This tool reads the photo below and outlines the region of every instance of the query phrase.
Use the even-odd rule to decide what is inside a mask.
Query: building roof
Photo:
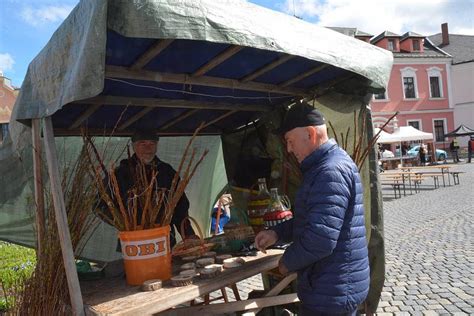
[[[428,37],[433,43],[444,51],[450,54],[453,58],[453,64],[457,64],[469,62],[474,62],[474,36],[470,35],[465,35],[449,34],[449,45],[442,45],[442,33],[437,33],[439,34],[432,35]]]
[[[426,37],[422,35],[414,32],[406,32],[405,35],[404,33],[400,39],[400,41],[404,41],[405,39],[412,38],[424,38]]]
[[[394,59],[395,58],[448,58],[452,56],[437,47],[427,38],[425,38],[424,43],[424,48],[423,52],[393,52]]]
[[[371,42],[373,44],[377,43],[379,41],[384,38],[389,37],[400,37],[400,35],[390,31],[385,31],[383,32],[372,39]]]
[[[326,27],[332,30],[336,31],[345,35],[353,37],[359,36],[366,37],[371,37],[374,35],[358,30],[357,28],[343,27]]]

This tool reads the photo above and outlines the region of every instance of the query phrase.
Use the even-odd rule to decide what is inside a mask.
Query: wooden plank
[[[115,66],[110,66],[106,66],[106,77],[115,78],[141,80],[155,82],[161,82],[183,84],[214,87],[221,88],[226,88],[234,90],[245,90],[279,94],[291,96],[308,96],[309,94],[305,90],[296,88],[287,88],[277,85],[253,82],[241,82],[238,80],[206,76],[195,77],[185,74],[179,74],[130,69],[125,67]]]
[[[242,82],[247,82],[259,77],[265,73],[294,58],[296,56],[290,55],[286,55],[282,57],[281,57],[275,61],[261,68],[250,74],[249,74],[241,79],[239,80]]]
[[[284,278],[274,287],[266,293],[265,292],[264,297],[269,297],[277,295],[284,289],[292,282],[297,278],[297,273],[293,273],[288,275]],[[256,309],[242,315],[243,316],[252,316],[257,314],[261,309]]]
[[[163,288],[152,292],[140,292],[138,287],[126,286],[124,278],[119,278],[112,280],[102,280],[84,283],[87,288],[84,291],[84,298],[85,302],[88,306],[88,313],[92,315],[141,315],[157,313],[187,302],[211,292],[218,290],[230,284],[233,284],[252,276],[272,269],[278,266],[278,262],[283,252],[282,250],[272,250],[267,251],[267,254],[258,253],[257,257],[245,257],[246,262],[243,266],[225,271],[217,278],[208,280],[196,279],[194,284],[187,286],[175,288],[171,287],[169,283],[163,282]]]
[[[205,128],[231,115],[236,113],[238,111],[234,110],[232,111],[230,111],[210,121],[204,124],[203,128]]]
[[[201,67],[192,74],[193,77],[201,76],[205,74],[207,72],[214,68],[238,52],[244,47],[240,46],[231,46],[221,53],[212,59],[207,63]]]
[[[73,122],[69,128],[70,130],[75,129],[80,126],[83,122],[95,112],[103,105],[101,104],[95,104],[91,106],[90,106]]]
[[[282,88],[286,87],[301,80],[318,72],[324,69],[329,66],[327,64],[323,64],[323,65],[316,67],[299,75],[280,84],[278,86]]]
[[[140,119],[148,113],[155,109],[152,107],[147,107],[145,108],[136,114],[134,115],[118,127],[118,130],[123,130]]]
[[[72,309],[74,315],[84,315],[83,301],[76,268],[75,261],[68,224],[63,193],[56,150],[54,139],[53,126],[51,116],[44,118],[44,125],[43,129],[44,135],[45,149],[48,168],[55,215],[58,228],[58,232],[63,259],[67,280]]]
[[[131,69],[133,69],[137,70],[142,68],[147,64],[153,59],[156,57],[166,48],[173,42],[173,39],[162,39],[157,42],[149,49],[135,61],[135,62],[131,67]]]
[[[232,302],[190,307],[184,308],[180,308],[160,314],[161,315],[171,316],[203,315],[220,315],[228,313],[258,308],[259,309],[270,306],[275,306],[299,302],[299,300],[296,293],[274,296],[269,297],[245,300],[246,301],[238,301]]]
[[[200,101],[178,100],[154,98],[121,97],[119,96],[99,96],[71,103],[74,104],[82,104],[87,103],[91,104],[133,106],[142,106],[158,108],[158,107],[167,108],[180,108],[201,109],[224,110],[253,111],[262,112],[272,111],[273,107],[268,105],[254,104],[248,104],[217,102],[204,102]]]
[[[32,119],[32,138],[33,160],[34,184],[36,215],[37,246],[37,256],[42,253],[42,246],[41,242],[44,240],[45,228],[45,212],[44,193],[42,171],[42,151],[40,129],[40,123],[39,119]]]
[[[86,133],[90,136],[98,136],[127,137],[132,135],[135,131],[130,129],[126,129],[121,131],[111,128],[106,129],[100,128],[88,128]],[[56,136],[61,136],[65,137],[70,136],[81,136],[81,130],[80,128],[72,130],[60,128],[56,128],[54,131]],[[163,136],[189,136],[193,134],[194,130],[188,132],[159,131],[156,135]],[[211,132],[203,131],[198,134],[201,135],[220,135],[222,132]]]
[[[162,131],[167,129],[185,119],[191,116],[199,111],[198,109],[191,109],[193,110],[189,110],[184,113],[173,119],[164,124],[160,129]]]

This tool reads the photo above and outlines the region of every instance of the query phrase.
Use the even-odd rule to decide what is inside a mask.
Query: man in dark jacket
[[[136,177],[133,173],[137,172],[137,166],[140,161],[145,165],[145,169],[147,174],[151,175],[153,169],[157,171],[156,179],[157,181],[156,187],[169,189],[176,172],[170,165],[162,161],[156,156],[158,142],[159,138],[153,130],[141,130],[134,133],[131,139],[134,152],[133,156],[128,159],[121,160],[119,167],[115,168],[115,172],[120,189],[120,193],[125,206],[129,205],[127,200],[129,195],[129,190],[135,185],[134,180]],[[181,223],[188,214],[189,202],[184,192],[176,207],[171,222],[170,244],[172,248],[176,244],[174,226],[179,233]],[[188,220],[185,226],[185,232],[186,236],[193,236],[194,232]],[[140,223],[142,211],[139,207],[137,219]]]
[[[285,137],[287,150],[295,155],[303,172],[303,180],[295,198],[294,218],[271,229],[258,233],[255,241],[257,248],[263,251],[278,241],[292,241],[280,260],[279,267],[281,274],[298,271],[298,296],[302,302],[300,313],[304,315],[355,315],[357,308],[366,298],[369,288],[369,267],[363,201],[363,189],[357,167],[350,157],[332,140],[328,139],[325,121],[321,113],[305,102],[294,106],[290,109],[279,131]]]

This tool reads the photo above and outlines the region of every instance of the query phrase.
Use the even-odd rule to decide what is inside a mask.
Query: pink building
[[[387,131],[391,132],[395,124],[399,126],[410,125],[422,131],[433,133],[436,147],[440,148],[447,147],[449,140],[443,135],[454,128],[454,113],[451,91],[450,67],[452,59],[450,55],[438,48],[428,39],[422,35],[411,32],[400,35],[386,31],[375,37],[370,42],[374,45],[392,51],[394,56],[394,62],[389,83],[386,92],[374,96],[371,106],[374,124],[375,127],[381,127],[394,112],[399,112],[395,121],[388,125]]]
[[[12,111],[16,98],[18,94],[19,90],[14,88],[11,84],[10,80],[4,76],[0,69],[0,145],[8,132],[8,127]]]

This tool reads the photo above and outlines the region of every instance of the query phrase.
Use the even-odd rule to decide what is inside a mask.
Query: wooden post
[[[84,315],[83,302],[77,273],[67,218],[63,193],[60,180],[59,168],[54,137],[52,121],[51,117],[45,117],[43,126],[44,135],[45,149],[53,199],[54,208],[60,241],[63,259],[71,302],[72,308],[74,315]]]
[[[42,247],[41,243],[44,239],[45,227],[44,197],[42,171],[41,156],[42,152],[40,130],[40,123],[39,119],[32,119],[32,135],[33,159],[34,181],[35,202],[36,206],[36,218],[37,240],[37,257],[39,258],[42,251]]]

